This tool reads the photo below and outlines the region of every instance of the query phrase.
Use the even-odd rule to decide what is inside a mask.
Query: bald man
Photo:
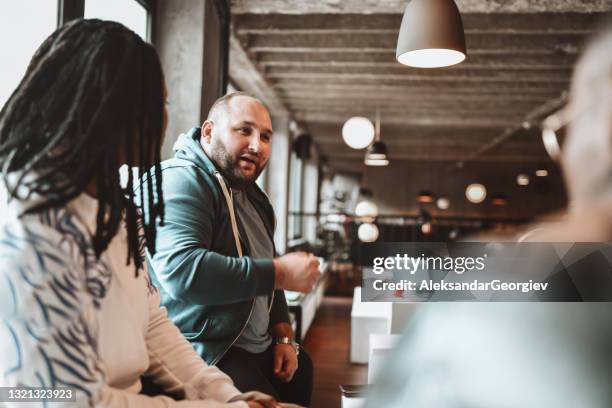
[[[216,365],[230,376],[241,391],[262,391],[280,400],[308,406],[312,387],[312,362],[294,341],[283,289],[306,292],[311,290],[318,276],[318,261],[312,254],[292,253],[277,258],[273,240],[275,214],[268,198],[254,182],[268,163],[273,134],[270,113],[260,101],[244,93],[234,93],[224,96],[215,102],[202,126],[180,136],[174,147],[175,157],[162,163],[165,222],[158,227],[155,255],[149,257],[153,280],[160,290],[162,301],[172,319],[206,362],[211,365]]]

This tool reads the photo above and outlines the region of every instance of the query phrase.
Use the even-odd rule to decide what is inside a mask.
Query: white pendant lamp
[[[399,33],[396,51],[396,59],[402,64],[418,68],[434,68],[450,66],[462,62],[467,56],[463,26],[459,10],[453,0],[411,0],[405,9]]]
[[[378,209],[377,205],[373,202],[368,200],[363,200],[358,203],[355,208],[355,215],[359,217],[378,217]]]
[[[440,197],[437,201],[437,207],[441,210],[447,210],[450,206],[450,200],[444,197]]]
[[[517,177],[517,184],[520,186],[528,186],[530,182],[530,179],[528,175],[526,174],[519,174]]]
[[[358,236],[361,241],[367,243],[376,241],[378,239],[379,233],[378,227],[374,224],[370,223],[364,223],[359,226],[358,231]]]
[[[352,117],[345,122],[342,129],[342,136],[345,143],[350,147],[354,149],[363,149],[369,146],[375,138],[375,130],[371,121],[364,117]]]
[[[466,189],[466,198],[472,203],[476,204],[481,203],[485,200],[487,193],[485,186],[478,183],[474,183],[469,185]]]

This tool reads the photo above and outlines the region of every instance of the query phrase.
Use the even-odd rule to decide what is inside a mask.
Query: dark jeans
[[[274,396],[278,401],[294,403],[304,406],[309,406],[313,387],[313,366],[312,361],[306,352],[301,349],[298,358],[298,367],[291,382],[286,383],[276,378],[273,372],[274,354],[274,345],[271,345],[267,350],[259,354],[253,354],[237,347],[232,347],[217,364],[217,367],[231,377],[237,387],[241,392],[258,391]]]

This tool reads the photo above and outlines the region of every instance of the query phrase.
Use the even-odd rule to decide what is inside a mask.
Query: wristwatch
[[[275,343],[278,344],[285,344],[292,345],[296,351],[296,355],[299,355],[300,351],[300,345],[296,342],[292,341],[290,337],[285,336],[283,337],[276,337],[276,339]]]

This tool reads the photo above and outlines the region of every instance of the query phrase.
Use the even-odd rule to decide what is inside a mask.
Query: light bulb
[[[466,56],[461,52],[455,50],[445,49],[420,49],[403,53],[397,57],[398,62],[405,65],[418,68],[433,68],[450,66],[455,65],[465,60]]]
[[[437,201],[437,205],[439,209],[443,210],[447,210],[450,206],[450,200],[446,198],[442,197],[440,197]]]
[[[487,192],[484,185],[478,183],[474,183],[469,185],[466,189],[466,196],[469,201],[476,204],[483,202],[485,200]]]
[[[529,176],[525,174],[519,174],[517,177],[517,184],[520,186],[525,186],[529,185],[530,181]]]
[[[377,240],[379,235],[379,230],[375,224],[368,223],[364,223],[359,226],[358,231],[358,236],[361,241],[366,243],[373,242]]]
[[[342,129],[342,136],[345,143],[350,147],[354,149],[363,149],[369,146],[372,142],[374,140],[375,132],[374,126],[370,120],[364,117],[352,117],[345,122]]]
[[[364,201],[359,202],[355,208],[355,215],[359,217],[376,217],[378,214],[378,208],[375,203],[367,200],[362,200]]]

